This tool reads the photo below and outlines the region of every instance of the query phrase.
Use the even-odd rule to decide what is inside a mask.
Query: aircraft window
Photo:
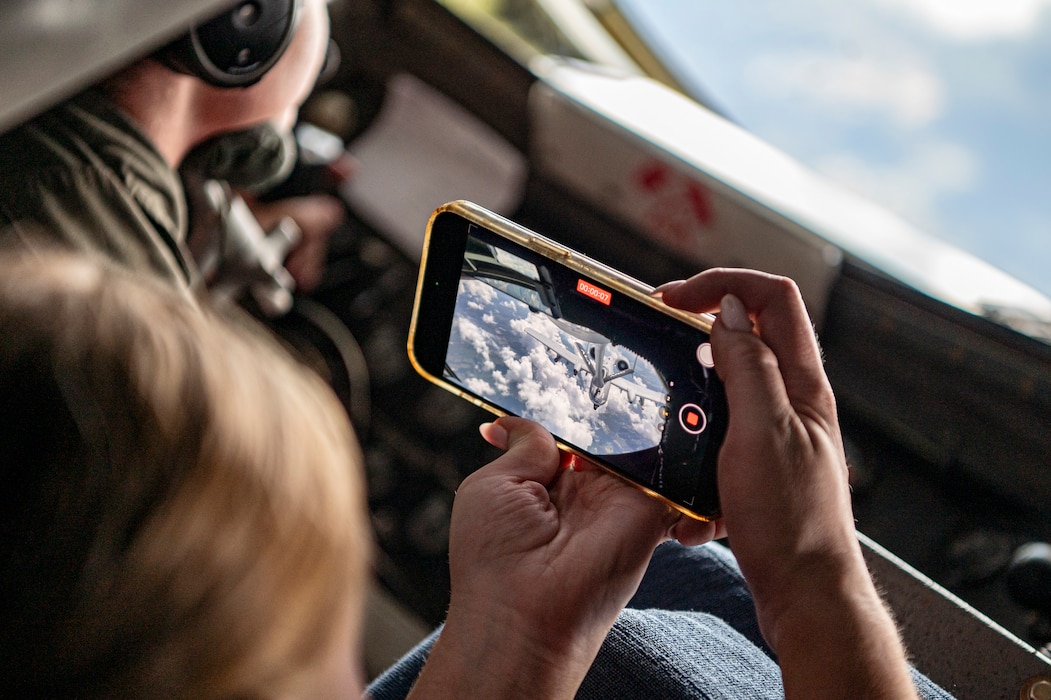
[[[480,30],[501,43],[504,47],[520,53],[527,52],[558,55],[577,58],[584,58],[574,47],[571,41],[540,5],[532,0],[438,0]]]
[[[958,2],[954,0],[864,0],[847,4],[817,0],[765,0],[749,3],[617,0],[615,5],[693,94],[710,102],[742,126],[814,170],[884,206],[923,231],[970,252],[1051,296],[1051,211],[1046,194],[1051,188],[1051,140],[1047,120],[1051,98],[1051,2],[1040,0],[1008,2]]]
[[[493,249],[495,259],[501,264],[520,273],[533,280],[539,281],[540,277],[536,266],[531,263],[500,249]]]
[[[536,290],[531,288],[498,279],[487,278],[483,280],[488,284],[523,302],[531,309],[542,311],[549,312],[549,307],[543,303],[539,295]]]
[[[655,78],[734,121],[805,166],[898,216],[925,254],[917,257],[911,243],[858,253],[865,262],[952,304],[1051,343],[1051,277],[1043,273],[1051,262],[1051,208],[1043,205],[1051,180],[1051,143],[1045,128],[1050,96],[1051,0],[1014,0],[1000,3],[945,0],[868,0],[846,4],[820,0],[763,0],[753,3],[623,0],[439,0],[525,65],[539,53],[579,58]],[[984,262],[1007,273],[983,269]]]
[[[662,68],[659,61],[641,61],[632,48],[638,48],[647,58],[651,58],[646,47],[627,47],[619,36],[612,35],[606,21],[608,2],[594,2],[590,0],[437,0],[525,65],[536,55],[554,55],[618,67],[632,73],[644,73],[670,83],[670,77]]]

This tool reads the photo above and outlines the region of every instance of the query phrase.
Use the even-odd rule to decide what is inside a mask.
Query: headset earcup
[[[197,77],[217,87],[246,87],[255,83],[278,61],[292,39],[298,19],[299,0],[245,0],[212,19],[192,27],[190,31],[158,52],[157,57],[174,70]]]

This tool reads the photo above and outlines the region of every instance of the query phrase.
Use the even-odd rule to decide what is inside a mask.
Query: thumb
[[[480,430],[484,438],[496,447],[506,450],[505,454],[483,468],[491,474],[501,474],[534,481],[547,485],[554,481],[559,472],[559,452],[550,433],[537,423],[522,418],[505,416],[490,424],[484,424]]]

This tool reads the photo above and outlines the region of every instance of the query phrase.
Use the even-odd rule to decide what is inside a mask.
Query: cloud
[[[605,405],[595,408],[587,392],[588,378],[574,372],[571,363],[560,359],[552,360],[547,347],[526,332],[530,329],[541,331],[545,337],[557,337],[561,332],[546,315],[529,311],[526,305],[517,300],[504,313],[502,301],[495,305],[478,302],[487,294],[488,285],[468,281],[461,289],[463,293],[457,304],[458,314],[447,361],[461,384],[473,393],[490,398],[500,405],[543,424],[566,441],[596,454],[615,454],[651,448],[659,442],[662,419],[657,406],[628,404],[626,392],[613,388]]]
[[[515,387],[518,399],[522,401],[525,407],[524,414],[548,427],[551,431],[571,443],[585,450],[592,447],[596,432],[592,406],[587,403],[574,378],[568,374],[564,368],[555,366],[549,359],[543,347],[538,343],[524,356],[517,356],[510,348],[502,348],[499,353],[500,359],[507,367],[508,383]]]
[[[454,322],[454,330],[463,340],[471,345],[476,353],[482,358],[483,366],[486,370],[492,370],[495,366],[490,358],[488,341],[489,335],[475,324],[472,320],[465,316],[457,316]]]
[[[510,384],[504,372],[500,371],[494,371],[492,374],[492,379],[495,384],[495,391],[501,396],[509,396],[511,389]]]
[[[981,169],[979,158],[971,151],[960,144],[943,141],[921,143],[910,150],[908,156],[900,162],[888,165],[875,165],[852,154],[840,153],[817,159],[814,164],[817,170],[828,177],[887,207],[914,224],[934,232],[940,232],[942,225],[939,214],[939,198],[973,191],[980,177]]]
[[[498,292],[490,286],[476,279],[463,279],[458,286],[458,294],[468,293],[471,298],[473,303],[479,307],[490,306],[495,303],[499,297]]]
[[[810,50],[797,50],[786,52],[761,54],[748,62],[744,70],[744,80],[756,91],[767,97],[782,99],[804,98],[816,103],[819,107],[851,111],[878,111],[887,113],[903,126],[922,126],[939,117],[944,109],[944,90],[940,80],[934,73],[912,62],[845,57],[830,53]]]
[[[470,391],[482,396],[492,396],[496,394],[495,388],[479,377],[469,377],[463,381],[463,386]]]
[[[875,0],[880,4],[899,10],[923,22],[937,33],[957,40],[980,40],[1029,35],[1036,29],[1043,13],[1051,4],[1051,0]]]

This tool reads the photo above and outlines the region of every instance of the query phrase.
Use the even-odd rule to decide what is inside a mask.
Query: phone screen
[[[723,387],[714,370],[708,334],[554,260],[458,216],[451,223],[443,213],[432,233],[432,247],[447,244],[444,267],[453,268],[444,282],[432,275],[428,285],[444,288],[445,301],[428,309],[440,316],[435,337],[447,340],[431,359],[436,376],[504,412],[534,420],[549,430],[560,442],[698,516],[711,517],[718,513],[715,471],[717,452],[726,430],[727,412]]]

